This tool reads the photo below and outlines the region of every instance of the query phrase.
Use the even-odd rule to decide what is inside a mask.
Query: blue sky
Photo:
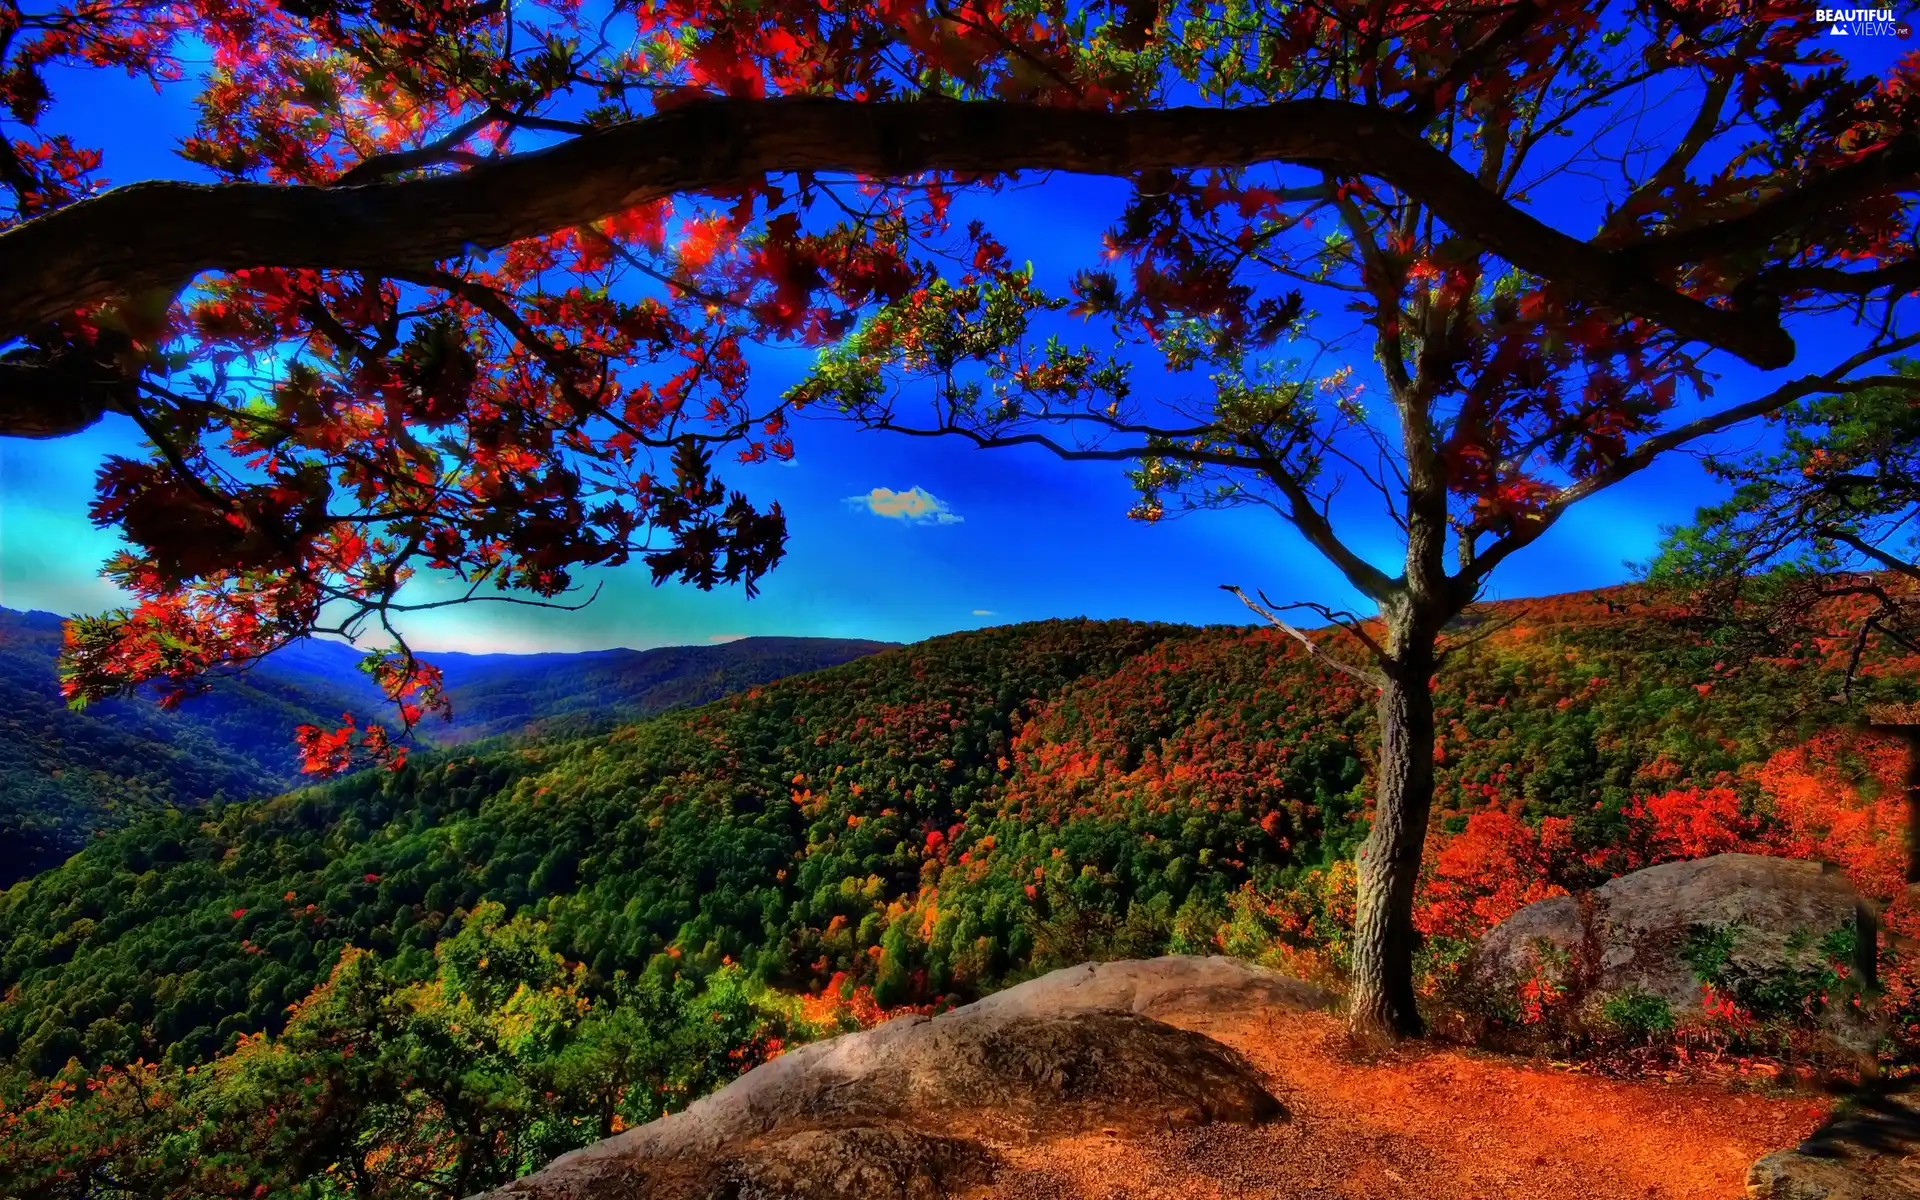
[[[801,420],[793,464],[732,468],[725,478],[757,500],[779,499],[790,519],[789,554],[751,602],[737,592],[651,586],[643,566],[601,572],[586,582],[604,585],[596,603],[573,614],[486,603],[413,616],[403,628],[420,649],[514,652],[696,643],[745,635],[845,636],[907,641],[988,624],[1083,615],[1207,623],[1243,621],[1247,613],[1216,585],[1236,582],[1274,595],[1348,606],[1356,602],[1334,572],[1274,515],[1255,509],[1193,514],[1148,527],[1125,519],[1134,497],[1117,464],[1065,464],[1038,450],[977,451],[959,443],[865,433],[831,421]],[[119,597],[96,573],[116,541],[85,518],[95,468],[107,453],[138,453],[126,419],[112,418],[79,436],[45,443],[0,438],[0,605],[70,614],[110,607]],[[1720,495],[1692,460],[1677,457],[1576,508],[1539,543],[1502,568],[1492,591],[1498,596],[1534,595],[1603,586],[1629,577],[1623,561],[1647,556],[1663,525]],[[52,127],[105,150],[104,174],[114,183],[197,174],[171,152],[193,123],[185,91],[156,96],[149,86],[106,71],[57,74]],[[994,227],[1016,257],[1034,260],[1042,284],[1059,286],[1073,269],[1093,261],[1123,192],[1109,181],[1063,178],[994,198]],[[1357,548],[1395,573],[1393,530],[1361,504],[1345,527]],[[781,351],[756,358],[756,388],[782,388],[806,366],[805,355]],[[1885,63],[1908,45],[1834,39],[1865,63]],[[1761,378],[1724,364],[1721,399],[1736,400]],[[1828,361],[1818,329],[1801,331],[1802,369]]]

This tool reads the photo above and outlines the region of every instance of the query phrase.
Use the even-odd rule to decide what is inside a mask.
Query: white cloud
[[[973,616],[983,617],[996,615],[995,611],[981,608],[977,608],[971,611]]]
[[[867,494],[847,498],[847,503],[882,517],[919,524],[934,524],[947,525],[961,523],[964,518],[953,512],[946,503],[916,485],[909,490],[897,492],[886,487],[877,487]]]
[[[721,644],[742,640],[750,635],[740,633],[724,633],[708,636],[708,643]]]

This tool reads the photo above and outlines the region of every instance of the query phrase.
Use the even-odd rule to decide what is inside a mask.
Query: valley
[[[426,751],[397,772],[373,771],[265,800],[150,813],[0,896],[0,1045],[14,1106],[46,1104],[51,1079],[81,1078],[106,1107],[142,1072],[165,1081],[189,1126],[232,1104],[295,1114],[352,1100],[326,1146],[306,1140],[314,1112],[283,1127],[301,1149],[229,1146],[251,1170],[335,1172],[373,1141],[390,1147],[395,1171],[452,1152],[464,1188],[528,1171],[562,1149],[657,1116],[794,1044],[904,1011],[953,1006],[1061,965],[1169,953],[1228,953],[1336,987],[1344,969],[1355,850],[1366,815],[1373,724],[1364,695],[1276,632],[1117,622],[1055,621],[937,637],[595,734]],[[1523,905],[1658,863],[1738,850],[1834,860],[1865,894],[1896,896],[1889,926],[1905,930],[1898,748],[1828,707],[1844,652],[1824,645],[1741,659],[1655,612],[1613,613],[1581,595],[1497,605],[1503,626],[1440,679],[1435,815],[1417,917],[1426,935],[1417,965],[1442,1028],[1473,945]],[[1799,1037],[1795,1004],[1734,990],[1744,1026],[1701,1026],[1722,1053],[1777,1054]],[[1573,1038],[1554,1053],[1643,1054],[1648,1028],[1596,1029],[1531,1015],[1524,1003],[1489,1018],[1518,1038]],[[495,1123],[485,1156],[449,1150],[438,1125],[468,1103]],[[1913,1044],[1908,956],[1887,956],[1897,1044]],[[1886,699],[1912,693],[1912,663],[1881,656],[1862,685]],[[300,1077],[335,1080],[318,1092],[286,1087]]]

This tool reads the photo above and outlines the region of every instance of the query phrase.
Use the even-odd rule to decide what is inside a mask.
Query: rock
[[[1197,1032],[1176,1027],[1135,1009],[1170,1012],[1217,995],[1240,1005],[1323,1003],[1319,990],[1223,960],[1195,958],[1062,971],[936,1017],[912,1016],[785,1053],[687,1109],[557,1159],[547,1167],[490,1195],[545,1200],[703,1200],[707,1198],[932,1197],[990,1174],[994,1157],[982,1141],[1108,1130],[1132,1134],[1222,1121],[1246,1125],[1286,1119],[1285,1111],[1242,1055]]]
[[[1492,931],[1477,948],[1468,972],[1479,986],[1510,996],[1520,983],[1543,966],[1565,992],[1589,1000],[1636,993],[1664,1001],[1674,1013],[1700,1010],[1706,981],[1751,1008],[1773,1001],[1783,1005],[1821,987],[1832,951],[1853,934],[1859,897],[1841,873],[1816,862],[1742,854],[1725,854],[1703,859],[1663,864],[1617,878],[1584,896],[1561,896],[1527,906]],[[1846,1044],[1871,1043],[1871,1034],[1834,1017],[1832,1031]]]
[[[875,1200],[939,1200],[990,1180],[997,1157],[979,1142],[896,1126],[805,1131],[751,1148],[714,1174],[719,1184],[708,1193],[714,1197],[766,1198],[806,1196],[871,1198]]]
[[[1920,1097],[1910,1091],[1870,1093],[1854,1097],[1850,1104],[1799,1147],[1772,1152],[1752,1164],[1745,1188],[1751,1200],[1920,1200]]]
[[[1586,926],[1583,920],[1581,898],[1567,894],[1528,904],[1491,929],[1473,951],[1468,970],[1476,981],[1507,988],[1527,979],[1537,970],[1543,959],[1571,959],[1581,950]]]
[[[811,1130],[744,1143],[707,1158],[666,1158],[629,1161],[619,1171],[532,1177],[490,1195],[500,1197],[528,1195],[600,1200],[779,1200],[786,1197],[858,1197],[876,1200],[941,1200],[989,1180],[998,1161],[992,1152],[978,1142],[895,1126]]]
[[[1097,1008],[1119,1009],[1177,1024],[1180,1017],[1234,1015],[1258,1008],[1303,1011],[1333,1009],[1340,998],[1327,989],[1225,956],[1170,955],[1153,959],[1090,963],[1064,968],[983,998],[971,1007],[982,1011],[1063,1012]]]
[[[1891,1197],[1871,1195],[1859,1187],[1860,1182],[1844,1162],[1810,1157],[1793,1150],[1781,1150],[1763,1157],[1750,1169],[1746,1182],[1746,1194],[1754,1200],[1891,1200]]]

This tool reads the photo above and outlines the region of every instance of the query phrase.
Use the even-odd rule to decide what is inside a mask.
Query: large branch
[[[1677,266],[1717,256],[1756,252],[1809,221],[1862,200],[1920,186],[1920,135],[1910,135],[1893,141],[1847,165],[1814,174],[1743,215],[1690,228],[1620,248],[1619,256],[1627,262],[1646,267]]]
[[[1886,346],[1862,351],[1826,373],[1798,378],[1753,399],[1698,418],[1648,438],[1606,467],[1563,488],[1539,514],[1500,538],[1487,551],[1474,558],[1472,567],[1455,578],[1466,587],[1485,579],[1501,562],[1540,538],[1570,507],[1644,470],[1663,455],[1750,420],[1771,415],[1800,400],[1819,394],[1854,392],[1877,387],[1916,387],[1911,377],[1891,374],[1847,379],[1847,375],[1870,361],[1920,342],[1920,334]]]
[[[895,178],[933,171],[989,175],[1041,169],[1124,177],[1141,170],[1292,162],[1382,179],[1416,197],[1455,230],[1518,266],[1592,303],[1636,314],[1769,369],[1792,361],[1793,343],[1773,319],[1717,308],[1667,289],[1623,259],[1552,228],[1501,199],[1392,113],[1343,102],[1308,100],[1229,110],[1185,108],[1119,113],[988,102],[857,102],[812,98],[704,101],[576,137],[559,145],[447,174],[338,188],[149,182],[118,188],[0,233],[0,341],[111,296],[185,284],[201,271],[267,267],[377,271],[414,268],[573,226],[670,194],[741,186],[778,173],[840,171]]]
[[[1920,290],[1920,259],[1909,259],[1872,269],[1851,271],[1836,267],[1786,267],[1760,273],[1741,286],[1749,292],[1784,293],[1802,289],[1813,289],[1834,295],[1869,296],[1884,289],[1893,297]]]
[[[1902,575],[1920,582],[1920,566],[1892,555],[1880,548],[1868,543],[1856,535],[1846,530],[1823,526],[1815,530],[1816,536],[1823,536],[1846,545],[1878,563],[1885,569]]]
[[[91,353],[74,347],[58,353],[23,346],[0,356],[0,435],[28,438],[55,438],[75,434],[100,419],[107,410],[125,411],[137,401],[137,384],[114,364],[112,350],[94,347]]]
[[[1366,561],[1339,538],[1326,514],[1315,507],[1313,498],[1301,481],[1281,463],[1262,456],[1261,472],[1287,500],[1288,507],[1283,515],[1321,555],[1337,568],[1356,590],[1384,606],[1399,591],[1402,583]]]

